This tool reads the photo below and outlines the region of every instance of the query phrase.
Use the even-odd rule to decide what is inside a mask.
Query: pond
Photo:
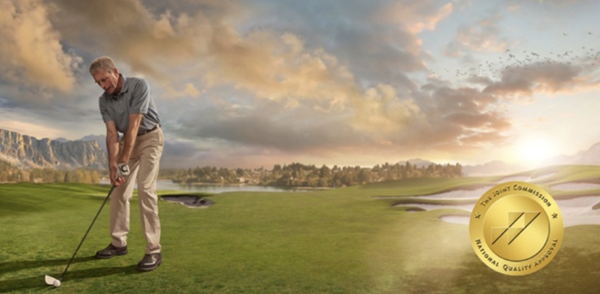
[[[279,187],[244,185],[225,185],[191,184],[180,184],[174,183],[170,180],[157,180],[157,190],[168,191],[203,192],[213,194],[218,194],[228,192],[303,192],[308,191],[305,189],[288,189]],[[109,184],[108,180],[102,179],[99,184]]]

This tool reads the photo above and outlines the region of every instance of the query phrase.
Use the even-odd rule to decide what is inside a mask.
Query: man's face
[[[119,79],[119,75],[117,69],[112,71],[108,71],[101,69],[94,74],[93,73],[93,77],[96,83],[107,93],[111,95],[114,94],[118,84]]]

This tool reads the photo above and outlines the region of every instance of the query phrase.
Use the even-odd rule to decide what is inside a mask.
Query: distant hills
[[[464,176],[486,176],[493,175],[508,174],[535,169],[547,166],[560,165],[600,165],[600,142],[593,145],[587,150],[580,151],[576,154],[571,156],[563,155],[557,156],[546,160],[535,165],[527,164],[509,164],[499,160],[494,160],[483,164],[475,165],[462,165],[462,171]],[[437,163],[418,158],[400,162],[398,163],[404,164],[407,162],[414,166],[421,167]]]
[[[437,164],[428,160],[424,160],[419,158],[415,158],[405,161],[398,162],[401,164],[406,164],[406,162],[410,163],[411,165],[416,167],[419,168],[426,167],[432,164]]]
[[[60,140],[40,139],[10,131],[0,129],[0,160],[8,162],[17,167],[22,168],[40,168],[63,169],[92,168],[90,169],[106,169],[107,157],[106,153],[96,141],[84,141],[80,140],[74,141]]]
[[[463,175],[466,176],[484,176],[489,175],[508,174],[531,169],[533,168],[520,165],[511,165],[499,160],[495,160],[483,164],[477,165],[466,165],[462,167]]]
[[[593,145],[587,150],[581,151],[576,154],[572,156],[559,156],[552,159],[550,161],[553,165],[562,164],[571,164],[594,165],[600,165],[600,142]]]
[[[491,161],[481,165],[465,166],[462,169],[465,176],[495,175],[502,174],[508,174],[547,166],[562,165],[600,165],[600,142],[593,145],[586,150],[580,151],[576,154],[571,156],[563,155],[558,156],[547,159],[536,165],[526,164],[508,164],[502,161]]]

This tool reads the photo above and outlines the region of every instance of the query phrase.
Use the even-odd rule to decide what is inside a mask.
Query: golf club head
[[[62,284],[61,283],[59,279],[56,279],[48,275],[45,275],[45,280],[46,284],[51,285],[57,287],[58,287]]]

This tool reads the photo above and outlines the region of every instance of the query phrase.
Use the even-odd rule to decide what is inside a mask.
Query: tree
[[[239,177],[243,177],[245,172],[244,171],[243,169],[239,168],[237,168],[236,171],[236,175]]]
[[[454,176],[458,177],[462,177],[463,175],[462,171],[462,167],[460,163],[456,163],[455,168],[455,172]]]
[[[320,170],[319,177],[322,178],[327,178],[331,176],[331,170],[325,165],[323,165]]]
[[[55,183],[59,183],[64,182],[65,178],[65,173],[59,170],[58,170],[54,172],[54,181]]]
[[[413,176],[413,168],[411,164],[407,161],[405,165],[405,174],[403,178],[412,178]]]
[[[73,181],[73,177],[70,171],[66,171],[65,174],[64,181],[62,182],[67,183],[72,183]]]
[[[370,182],[370,172],[365,167],[358,172],[357,179],[360,185],[361,184],[365,184]]]
[[[100,182],[100,178],[99,174],[97,170],[93,170],[91,176],[91,180],[93,184],[98,184]]]

